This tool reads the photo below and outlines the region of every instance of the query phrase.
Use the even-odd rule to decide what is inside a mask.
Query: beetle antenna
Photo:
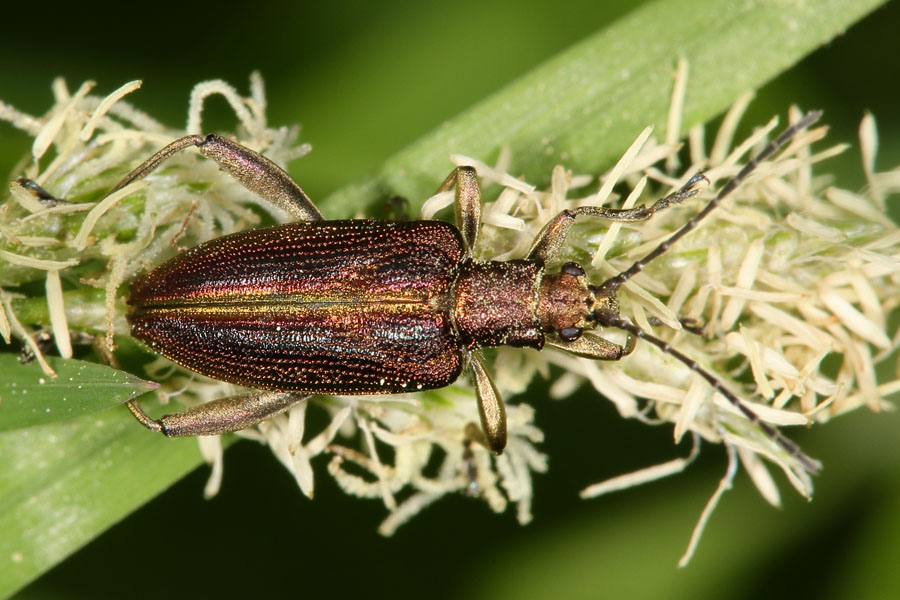
[[[785,436],[776,428],[762,420],[757,413],[750,409],[744,401],[724,386],[721,380],[705,369],[698,363],[663,340],[648,333],[615,313],[602,316],[602,324],[623,330],[636,337],[643,339],[659,348],[665,353],[674,357],[699,375],[709,383],[712,388],[721,394],[750,421],[791,456],[797,459],[804,469],[812,475],[817,475],[822,466],[820,462],[808,456],[793,442]]]
[[[637,261],[629,268],[603,282],[598,288],[607,296],[611,296],[615,294],[619,287],[632,277],[643,270],[646,265],[663,254],[677,241],[695,228],[707,216],[718,207],[722,200],[735,190],[759,165],[763,161],[772,155],[800,132],[816,122],[822,116],[822,111],[811,111],[800,120],[783,131],[776,139],[771,142],[758,154],[748,162],[744,166],[736,175],[723,186],[715,197],[696,215],[666,240],[645,256]]]

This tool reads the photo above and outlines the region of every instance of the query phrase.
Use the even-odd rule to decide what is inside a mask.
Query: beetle
[[[695,217],[631,267],[595,286],[577,263],[565,263],[556,273],[548,270],[578,215],[617,221],[643,221],[659,211],[693,197],[705,176],[698,172],[682,188],[648,206],[624,209],[585,206],[562,211],[546,224],[524,258],[500,262],[475,260],[473,253],[480,227],[481,193],[474,168],[456,167],[437,191],[455,190],[456,226],[442,221],[325,220],[313,203],[285,171],[255,151],[217,135],[189,135],[173,141],[127,175],[110,193],[142,178],[176,153],[193,146],[253,193],[285,210],[296,222],[226,235],[187,250],[132,282],[128,314],[132,335],[172,361],[205,376],[259,390],[252,393],[227,397],[153,420],[133,400],[128,407],[145,427],[169,436],[212,435],[241,430],[283,411],[313,394],[370,395],[432,389],[450,385],[467,369],[474,383],[481,423],[477,441],[500,454],[507,441],[505,408],[481,357],[480,348],[503,345],[541,349],[547,345],[588,359],[617,361],[630,354],[639,338],[655,345],[695,371],[811,473],[820,466],[774,428],[763,422],[751,409],[699,364],[662,340],[647,333],[620,315],[616,291],[628,280],[694,228],[764,160],[821,116],[813,111],[788,128],[742,168]],[[599,326],[622,329],[629,335],[621,346],[589,332]]]

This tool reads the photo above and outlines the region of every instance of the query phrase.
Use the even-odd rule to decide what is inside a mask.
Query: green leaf
[[[0,358],[0,432],[39,425],[76,417],[112,407],[158,387],[155,383],[148,382],[130,374],[103,365],[72,359],[68,360],[56,357],[47,357],[48,363],[57,372],[57,377],[46,376],[36,361],[23,365],[14,353],[1,353]]]
[[[824,0],[813,3],[781,1],[731,3],[718,0],[658,0],[642,7],[532,71],[388,159],[371,178],[337,192],[324,201],[329,217],[347,216],[378,199],[397,194],[417,203],[428,196],[451,166],[447,156],[457,152],[490,161],[504,144],[512,147],[516,170],[536,184],[547,181],[552,165],[561,162],[576,170],[598,172],[618,156],[644,126],[653,123],[662,134],[672,89],[674,64],[678,58],[686,59],[690,67],[683,128],[714,118],[743,91],[757,88],[842,31],[879,4],[880,0]],[[17,430],[0,436],[0,596],[8,596],[163,490],[202,461],[191,440],[169,440],[149,433],[133,421],[124,408],[119,408],[61,423]]]
[[[75,420],[3,433],[0,438],[0,545],[3,567],[0,571],[0,596],[7,596],[165,489],[193,469],[200,460],[195,440],[183,439],[170,440],[143,430],[123,407],[116,410],[83,416]]]
[[[455,152],[489,162],[505,144],[512,148],[513,171],[535,185],[548,182],[553,165],[562,164],[576,172],[598,173],[615,161],[646,125],[654,125],[658,137],[664,136],[677,59],[683,58],[690,65],[681,136],[694,124],[703,123],[724,111],[741,93],[758,88],[881,4],[883,0],[826,0],[806,3],[783,0],[760,2],[724,2],[717,0],[662,0],[646,4],[555,57],[439,127],[387,160],[374,176],[361,184],[344,188],[324,200],[330,217],[346,216],[387,197],[399,195],[417,206],[436,191],[436,184],[452,167],[448,157]]]

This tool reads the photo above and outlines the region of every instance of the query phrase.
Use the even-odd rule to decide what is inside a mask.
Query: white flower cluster
[[[888,314],[900,302],[900,231],[886,215],[886,196],[900,188],[900,171],[875,173],[876,136],[873,118],[865,117],[859,135],[869,187],[863,195],[829,186],[828,178],[814,175],[812,166],[845,149],[842,145],[814,152],[810,145],[825,136],[823,125],[800,134],[771,160],[764,163],[698,228],[625,285],[620,295],[623,316],[695,359],[737,393],[766,422],[776,426],[811,425],[861,406],[881,411],[900,382],[878,383],[874,368],[897,347],[898,335],[886,333]],[[34,136],[33,152],[19,171],[65,203],[42,202],[20,183],[11,184],[11,197],[0,209],[0,300],[0,335],[25,340],[41,360],[41,352],[11,307],[17,273],[45,273],[49,321],[60,353],[71,357],[70,328],[103,333],[111,350],[113,333],[127,333],[119,291],[121,284],[180,248],[255,225],[260,219],[249,205],[257,204],[281,221],[285,216],[258,200],[197,153],[183,152],[152,176],[105,197],[104,192],[129,170],[164,144],[186,133],[201,133],[202,100],[212,94],[224,95],[240,120],[235,139],[283,165],[309,149],[295,143],[297,129],[267,127],[262,80],[254,74],[246,99],[221,80],[201,83],[192,92],[186,130],[170,130],[121,99],[141,84],[133,81],[104,98],[91,95],[91,81],[71,94],[61,80],[54,83],[55,106],[42,118],[30,117],[0,102],[0,117]],[[379,530],[387,535],[429,503],[451,492],[478,495],[498,512],[514,502],[520,522],[531,519],[532,474],[547,469],[531,406],[514,402],[508,406],[509,446],[501,457],[467,441],[466,428],[479,420],[473,393],[464,380],[449,389],[399,396],[316,398],[241,434],[267,443],[309,497],[314,494],[313,457],[329,455],[328,471],[348,494],[382,499],[390,514]],[[691,129],[686,154],[677,142],[680,85],[676,89],[667,141],[658,144],[646,129],[611,170],[592,188],[593,177],[554,168],[549,189],[539,190],[512,175],[510,153],[504,150],[494,167],[457,155],[456,163],[476,166],[484,186],[500,185],[495,201],[485,204],[478,255],[499,261],[524,255],[538,231],[562,209],[588,204],[629,207],[651,201],[702,168],[712,184],[687,204],[665,210],[644,223],[578,222],[570,235],[563,260],[579,260],[595,283],[624,270],[680,227],[771,136],[775,119],[736,146],[731,141],[749,97],[739,100],[726,117],[707,154],[702,127]],[[676,442],[689,432],[695,438],[726,444],[730,467],[696,532],[734,475],[739,459],[766,500],[778,505],[778,491],[762,457],[780,467],[800,494],[811,495],[812,482],[797,462],[683,364],[645,343],[619,363],[595,362],[552,351],[496,350],[492,371],[501,394],[514,401],[536,372],[546,375],[552,363],[566,372],[553,383],[552,396],[563,397],[587,380],[626,417],[673,423]],[[201,378],[160,359],[147,372],[163,384],[164,395],[190,405],[237,392],[233,386]],[[582,493],[590,497],[678,472],[690,461],[690,456],[592,486]],[[104,290],[101,303],[61,291],[59,271],[96,261],[98,273],[85,284]],[[221,446],[215,437],[202,440],[203,453],[215,464],[207,493],[215,493],[221,473]],[[320,432],[305,431],[308,403],[326,410],[330,421]],[[453,200],[450,193],[433,196],[422,209],[426,219]],[[702,325],[701,334],[684,330],[685,318]],[[692,165],[678,169],[678,157],[687,154]],[[600,332],[621,343],[620,332]]]
[[[813,166],[844,151],[846,144],[814,152],[810,145],[826,136],[825,125],[803,132],[772,160],[764,163],[697,228],[625,285],[620,297],[624,315],[700,363],[740,396],[762,420],[776,426],[813,425],[864,405],[876,412],[894,408],[885,398],[900,390],[900,381],[877,382],[876,365],[893,356],[900,333],[888,333],[888,316],[900,300],[900,231],[887,214],[886,196],[900,190],[898,171],[874,172],[877,141],[873,117],[867,115],[860,126],[860,145],[869,186],[864,194],[833,187],[827,176],[814,176]],[[507,154],[493,168],[468,157],[455,157],[456,163],[476,166],[483,179],[504,186],[496,202],[485,207],[482,247],[485,258],[522,256],[545,223],[561,210],[583,205],[631,206],[654,201],[659,193],[640,199],[649,180],[666,189],[676,189],[700,169],[712,183],[694,199],[641,223],[583,224],[569,235],[567,261],[591,257],[589,275],[596,284],[626,269],[682,227],[767,141],[778,123],[776,118],[733,147],[733,133],[751,97],[747,95],[736,103],[723,121],[710,152],[706,153],[702,126],[689,133],[690,165],[678,179],[656,166],[677,164],[680,143],[657,144],[646,129],[611,170],[600,177],[597,191],[589,187],[593,179],[554,168],[550,190],[538,191],[509,175]],[[690,557],[709,514],[734,477],[739,459],[762,495],[774,506],[780,503],[778,490],[762,458],[780,467],[797,490],[809,498],[813,482],[800,464],[685,365],[648,344],[639,343],[636,352],[619,362],[597,362],[555,352],[530,353],[500,349],[494,375],[502,392],[521,393],[534,372],[546,373],[550,363],[566,370],[550,391],[561,399],[586,380],[624,416],[650,422],[671,421],[676,443],[689,431],[695,439],[692,455],[590,486],[581,495],[590,497],[651,481],[683,470],[696,453],[699,439],[725,443],[729,451],[728,471],[701,518],[683,563]],[[448,200],[434,197],[424,208],[430,215]],[[701,323],[703,333],[689,332],[679,322]],[[620,184],[628,194],[622,203],[614,191]],[[792,110],[791,121],[801,118],[798,110]]]

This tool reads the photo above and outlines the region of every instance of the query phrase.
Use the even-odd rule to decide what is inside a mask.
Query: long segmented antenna
[[[766,435],[780,446],[791,456],[797,459],[804,469],[811,474],[817,475],[822,466],[820,462],[808,456],[793,442],[785,436],[777,429],[765,422],[736,395],[725,387],[719,379],[699,365],[696,361],[679,351],[663,340],[647,333],[642,329],[617,315],[609,315],[603,319],[603,324],[612,327],[621,329],[658,347],[665,353],[674,357],[683,363],[707,381],[713,389],[720,393]]]
[[[691,231],[707,216],[756,169],[761,162],[772,155],[801,131],[817,121],[821,116],[821,111],[813,111],[785,130],[742,168],[737,175],[727,182],[714,198],[695,216],[666,240],[626,270],[608,279],[597,288],[601,294],[611,296],[630,278],[641,271],[647,264],[667,251],[671,245]],[[726,388],[718,378],[703,368],[698,363],[663,340],[652,335],[617,314],[607,313],[598,315],[601,324],[623,330],[634,336],[645,340],[660,348],[663,352],[674,357],[706,380],[712,388],[721,394],[767,436],[778,444],[786,453],[795,458],[806,471],[815,476],[821,468],[821,463],[808,456],[794,443],[772,426],[765,422],[736,395]]]
[[[647,264],[666,252],[670,246],[694,229],[706,217],[758,167],[761,162],[768,158],[800,132],[816,122],[822,115],[822,111],[811,111],[800,120],[783,131],[776,139],[771,142],[757,155],[744,165],[737,175],[727,182],[713,199],[696,215],[677,231],[648,254],[634,263],[631,267],[606,280],[598,287],[604,295],[611,296],[615,294],[619,287],[632,277],[643,270]]]

